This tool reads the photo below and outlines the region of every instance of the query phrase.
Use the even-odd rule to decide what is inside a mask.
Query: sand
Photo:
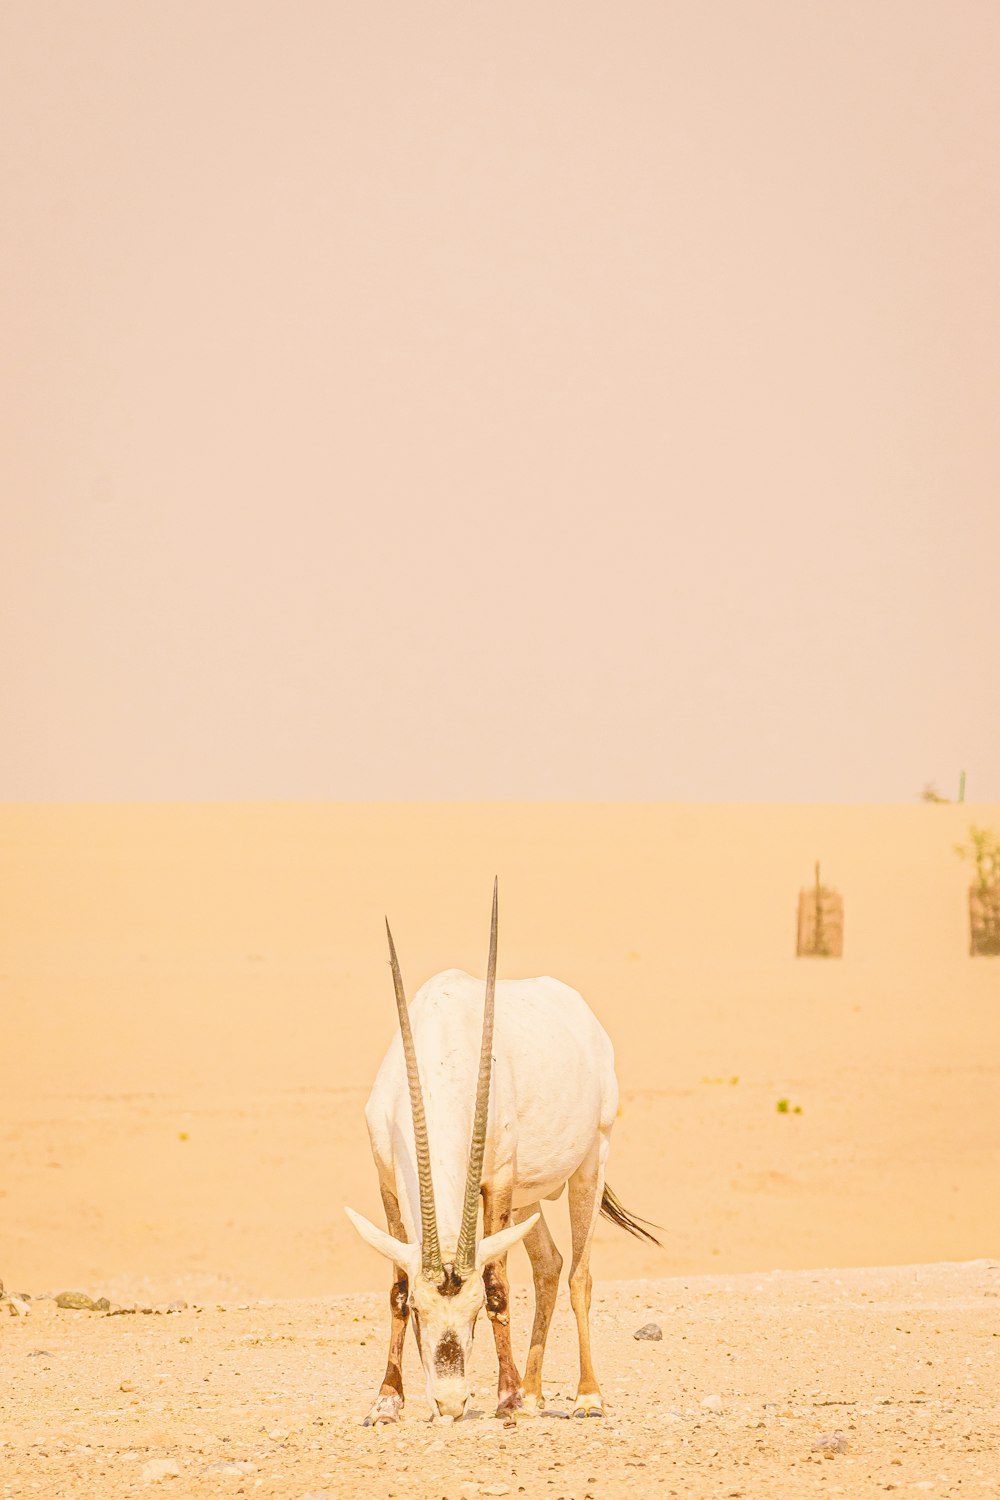
[[[231,806],[0,808],[0,1000],[2,1023],[0,1272],[9,1290],[191,1304],[184,1314],[109,1319],[34,1301],[27,1319],[0,1316],[3,1436],[0,1470],[9,1492],[112,1494],[137,1482],[149,1458],[176,1459],[175,1492],[214,1486],[296,1496],[317,1489],[382,1493],[401,1464],[397,1494],[448,1494],[495,1479],[530,1494],[670,1493],[793,1495],[814,1484],[856,1495],[907,1484],[996,1485],[998,1313],[986,1261],[1000,1246],[1000,960],[968,958],[967,872],[952,850],[972,822],[1000,828],[1000,807],[730,808],[619,805]],[[596,1347],[611,1413],[605,1424],[465,1422],[446,1438],[423,1424],[418,1380],[403,1429],[386,1437],[355,1431],[384,1365],[384,1267],[347,1225],[344,1203],[376,1219],[380,1208],[362,1120],[363,1100],[394,1021],[381,918],[390,912],[408,988],[451,964],[483,972],[492,874],[501,880],[500,973],[553,973],[582,989],[613,1035],[623,1093],[608,1175],[625,1204],[665,1226],[661,1251],[601,1224],[594,1250]],[[816,859],[846,901],[845,954],[840,961],[794,959],[796,897]],[[559,1307],[548,1375],[556,1405],[570,1394],[573,1354],[567,1308]],[[849,1451],[813,1461],[811,1439],[842,1425]],[[664,1342],[639,1346],[630,1335],[651,1314],[664,1324]],[[205,1471],[230,1456],[258,1465],[252,1472]],[[484,1328],[476,1344],[487,1388],[492,1342]],[[529,1315],[517,1304],[515,1347],[524,1347]],[[527,1260],[516,1250],[510,1271],[522,1286]],[[564,1206],[550,1220],[564,1246]]]
[[[373,1295],[190,1308],[176,1314],[114,1316],[57,1310],[50,1301],[0,1325],[4,1380],[0,1400],[0,1486],[8,1495],[113,1496],[152,1492],[176,1495],[387,1496],[457,1500],[475,1496],[628,1497],[652,1495],[797,1498],[806,1495],[979,1497],[1000,1494],[1000,1262],[840,1272],[799,1272],[604,1283],[594,1300],[595,1359],[606,1388],[606,1419],[560,1421],[555,1415],[508,1425],[492,1417],[496,1365],[488,1331],[476,1340],[472,1413],[453,1427],[430,1423],[412,1346],[406,1371],[410,1391],[403,1423],[391,1429],[358,1426],[381,1372],[384,1299]],[[567,1295],[556,1309],[545,1383],[551,1412],[566,1412],[573,1395],[576,1353]],[[638,1343],[632,1333],[653,1318],[663,1327],[661,1343]],[[528,1314],[519,1296],[514,1320],[527,1327]]]

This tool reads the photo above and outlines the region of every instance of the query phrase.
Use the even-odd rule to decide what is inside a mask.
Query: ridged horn
[[[483,1029],[476,1099],[462,1219],[454,1269],[461,1275],[470,1275],[475,1265],[475,1243],[486,1136],[492,1062],[497,954],[497,883],[495,879],[493,897],[489,958],[485,990]]]
[[[426,1275],[439,1276],[443,1270],[438,1235],[427,1128],[415,1048],[406,998],[391,930],[386,918],[386,927],[397,1010],[406,1066],[416,1148],[422,1231],[422,1269]]]

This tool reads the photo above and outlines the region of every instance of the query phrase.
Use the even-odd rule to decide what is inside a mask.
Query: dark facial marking
[[[447,1297],[453,1297],[459,1293],[464,1283],[456,1271],[453,1265],[446,1265],[444,1269],[443,1277],[437,1288],[440,1295]]]
[[[441,1377],[464,1375],[464,1357],[462,1348],[454,1332],[448,1330],[439,1342],[434,1355],[435,1372]]]

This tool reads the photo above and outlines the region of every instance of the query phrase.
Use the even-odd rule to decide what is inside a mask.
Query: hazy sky
[[[7,0],[0,13],[2,516],[0,799],[569,797],[584,798],[910,800],[930,778],[951,793],[964,766],[973,798],[1000,799],[1000,118],[1000,9],[995,0],[635,0],[631,3],[134,0]]]

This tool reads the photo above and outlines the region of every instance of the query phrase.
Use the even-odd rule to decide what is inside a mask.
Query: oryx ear
[[[375,1225],[349,1207],[345,1207],[345,1212],[362,1239],[372,1248],[395,1263],[403,1267],[412,1278],[420,1264],[420,1249],[419,1245],[399,1240]]]
[[[492,1234],[479,1241],[476,1248],[476,1269],[480,1270],[488,1263],[506,1254],[508,1250],[522,1239],[533,1228],[540,1218],[540,1213],[535,1213],[522,1222]]]

